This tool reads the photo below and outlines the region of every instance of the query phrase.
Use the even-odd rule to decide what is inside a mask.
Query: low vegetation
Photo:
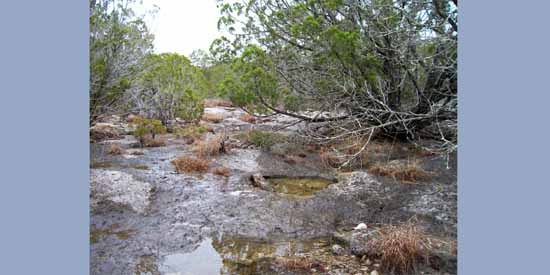
[[[214,98],[215,99],[204,99],[203,102],[203,106],[206,107],[218,107],[216,106],[225,107],[232,107],[233,105],[230,101],[222,99],[218,99]]]
[[[229,169],[225,167],[217,167],[212,170],[212,172],[213,174],[226,177],[229,177],[231,173],[230,174],[230,169]]]
[[[363,168],[368,164],[370,151],[371,151],[369,147],[363,149],[361,144],[359,142],[352,140],[346,140],[340,142],[336,144],[332,144],[328,146],[322,146],[319,150],[319,155],[321,160],[325,167],[352,169]]]
[[[139,141],[141,146],[150,147],[156,147],[165,145],[163,140],[157,140],[155,139],[157,135],[166,133],[167,129],[159,120],[153,119],[148,119],[140,117],[135,117],[132,123],[136,125],[136,129],[134,130],[133,134]]]
[[[142,146],[147,147],[160,147],[165,146],[165,142],[164,139],[158,138],[154,139],[150,138],[146,138],[142,141],[144,142],[141,142]]]
[[[202,135],[209,131],[208,127],[204,125],[191,125],[185,128],[177,128],[174,130],[174,134],[175,134],[177,138],[188,138],[197,139],[201,138]]]
[[[223,115],[218,114],[206,113],[202,115],[202,120],[209,122],[216,123],[220,123],[224,119]]]
[[[133,150],[129,152],[131,155],[144,155],[144,152],[140,150]]]
[[[290,258],[277,258],[275,264],[288,271],[300,272],[300,273],[304,272],[309,274],[313,268],[319,272],[325,272],[326,270],[324,264],[316,260],[305,258],[296,258],[298,259]]]
[[[379,237],[368,240],[368,246],[371,250],[373,255],[379,257],[381,261],[381,268],[389,272],[393,272],[401,274],[413,274],[414,267],[421,261],[427,259],[428,253],[428,248],[425,235],[412,223],[408,223],[400,226],[387,225],[379,229]]]
[[[207,171],[209,166],[209,161],[204,159],[185,156],[187,157],[181,157],[171,161],[175,168],[177,173],[188,173],[197,172],[202,173]]]
[[[244,114],[239,117],[240,120],[248,123],[255,124],[256,122],[256,118],[253,116],[249,114]]]
[[[124,153],[124,149],[118,144],[116,143],[112,143],[110,147],[108,153],[112,155],[120,155]]]
[[[393,161],[385,164],[381,163],[376,163],[368,167],[368,171],[374,174],[381,176],[391,177],[403,182],[410,183],[414,183],[420,180],[424,180],[430,177],[433,173],[428,172],[423,169],[419,160],[414,160],[410,161],[406,161],[405,163],[397,161]]]
[[[272,132],[257,130],[252,130],[247,133],[246,136],[247,141],[260,148],[264,150],[269,150],[274,144],[284,142],[288,140],[288,138],[280,133]]]
[[[201,140],[196,141],[194,146],[192,150],[198,157],[204,158],[213,156],[218,155],[222,153],[226,153],[227,149],[224,144],[225,140],[224,136],[221,135],[217,135],[205,141]]]

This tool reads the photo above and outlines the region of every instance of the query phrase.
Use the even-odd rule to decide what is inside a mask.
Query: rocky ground
[[[90,274],[383,274],[378,258],[364,256],[362,238],[369,238],[370,232],[386,224],[397,224],[412,220],[429,238],[431,251],[426,263],[418,266],[414,274],[456,274],[456,211],[457,203],[456,156],[451,156],[448,162],[445,156],[429,155],[421,157],[423,166],[433,174],[430,179],[412,184],[370,174],[367,170],[356,170],[352,172],[338,172],[321,165],[317,152],[304,151],[299,161],[290,161],[283,155],[245,145],[238,138],[238,133],[252,129],[269,130],[292,124],[293,120],[283,117],[275,117],[255,123],[241,121],[242,110],[226,107],[206,108],[205,113],[222,115],[223,119],[220,123],[207,123],[215,133],[224,132],[230,136],[228,143],[233,145],[229,153],[214,157],[207,173],[178,174],[170,162],[175,158],[192,154],[190,145],[171,134],[164,135],[166,146],[151,148],[136,148],[137,141],[130,135],[131,127],[122,118],[112,117],[93,129],[91,135],[105,140],[91,143],[91,214],[90,218],[91,262]],[[332,182],[326,188],[309,196],[295,196],[255,187],[251,182],[252,175],[260,173],[265,179],[286,177],[321,178]],[[227,167],[231,171],[228,177],[212,174],[211,170],[216,167]],[[107,153],[112,143],[119,144],[124,150],[124,154],[114,155]],[[390,161],[401,161],[408,156],[396,154]],[[284,133],[291,134],[296,129],[296,125],[285,128]],[[359,223],[365,223],[369,229],[355,229]],[[288,143],[278,144],[284,152]]]

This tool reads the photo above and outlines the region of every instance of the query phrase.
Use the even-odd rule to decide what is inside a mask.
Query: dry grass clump
[[[412,183],[416,182],[420,180],[426,179],[432,174],[424,170],[418,160],[414,160],[412,161],[407,161],[406,163],[402,163],[393,161],[386,164],[378,163],[371,165],[368,170],[372,173],[378,175],[391,177],[397,180],[408,183]]]
[[[331,168],[329,167],[335,168],[339,167],[343,162],[331,149],[331,148],[326,147],[322,147],[319,151],[319,156],[324,167]]]
[[[288,155],[284,156],[284,161],[289,164],[300,164],[305,162],[304,158],[300,157],[301,156],[291,155]]]
[[[181,157],[179,158],[171,161],[175,168],[177,173],[181,173],[202,172],[206,172],[208,169],[209,163],[210,162],[204,159],[192,157]]]
[[[206,113],[202,115],[202,120],[214,123],[219,123],[224,119],[223,115],[218,114]]]
[[[203,134],[207,132],[211,132],[212,130],[211,128],[206,125],[191,125],[185,128],[176,128],[174,131],[176,138],[187,138],[191,143],[196,140],[201,138]]]
[[[352,169],[366,167],[368,163],[370,150],[372,143],[370,143],[364,148],[365,144],[356,140],[350,138],[350,139],[339,140],[332,144],[319,148],[319,154],[320,158],[325,167]]]
[[[249,114],[245,114],[247,113],[243,114],[238,118],[241,120],[248,123],[255,124],[256,122],[256,118],[253,116]]]
[[[132,155],[144,155],[144,152],[140,150],[133,150],[129,153]]]
[[[411,274],[418,262],[427,259],[428,253],[428,248],[426,244],[426,236],[413,224],[410,223],[398,226],[388,225],[379,229],[379,237],[368,240],[368,246],[373,255],[380,257],[381,264],[381,268],[389,272],[394,272],[404,274]]]
[[[158,147],[165,146],[165,142],[164,139],[158,138],[154,139],[150,138],[145,138],[143,142],[143,145],[146,147]]]
[[[118,144],[116,143],[112,143],[110,147],[108,153],[112,155],[120,155],[124,153],[124,149]]]
[[[212,170],[213,174],[221,176],[228,177],[230,176],[230,170],[228,168],[224,167],[217,167]]]
[[[96,125],[90,128],[90,140],[93,142],[104,140],[108,140],[121,139],[123,138],[123,135],[116,129],[111,125],[109,124],[96,124]]]
[[[310,273],[312,268],[319,272],[326,272],[325,266],[320,262],[316,260],[305,258],[277,258],[275,262],[280,267],[288,271],[301,272],[305,272]]]
[[[202,158],[204,158],[217,155],[224,152],[226,148],[223,145],[224,139],[222,135],[217,135],[205,141],[199,140],[196,141],[194,146],[192,150],[195,154]]]
[[[218,106],[223,107],[233,107],[233,105],[230,101],[222,99],[204,99],[203,102],[203,106],[206,107],[214,107]]]

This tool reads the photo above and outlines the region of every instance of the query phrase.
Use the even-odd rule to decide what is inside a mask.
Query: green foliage
[[[150,113],[164,123],[168,120],[178,117],[188,121],[196,121],[202,116],[203,108],[201,102],[207,93],[208,85],[206,80],[200,69],[192,65],[187,57],[172,53],[166,53],[164,54],[151,54],[147,56],[145,63],[145,69],[141,74],[139,80],[140,86],[138,98],[146,99],[138,105],[145,109],[141,111]]]
[[[314,121],[326,120],[336,132],[328,134],[338,136],[340,131],[350,134],[360,132],[368,128],[379,127],[387,134],[404,139],[414,138],[416,132],[437,120],[456,120],[457,70],[457,10],[456,1],[442,0],[433,1],[357,0],[315,0],[293,1],[278,0],[260,1],[239,0],[235,1],[219,0],[222,16],[219,21],[219,28],[240,30],[233,39],[223,38],[216,40],[211,47],[213,59],[231,65],[233,73],[220,82],[218,89],[236,105],[253,112],[283,113],[303,120]],[[299,112],[307,108],[327,112],[322,115],[309,117]]]
[[[273,132],[269,132],[257,130],[253,130],[248,133],[248,139],[251,143],[260,148],[264,150],[269,150],[274,144],[286,141],[287,140],[286,136],[283,135],[278,133]]]
[[[153,36],[149,33],[142,17],[136,16],[130,7],[133,0],[116,1],[112,0],[90,0],[90,35],[89,39],[90,53],[90,122],[94,122],[99,115],[114,111],[122,104],[123,95],[130,89],[132,82],[136,77],[145,55],[152,50],[152,42]]]
[[[155,136],[159,134],[164,134],[167,130],[165,126],[159,120],[153,119],[149,119],[138,117],[137,116],[132,123],[136,124],[136,128],[132,134],[139,140],[142,145],[144,145],[147,135],[150,135],[152,139],[155,139]]]
[[[179,138],[186,137],[194,138],[199,138],[205,133],[209,130],[208,129],[207,127],[203,125],[192,125],[185,128],[176,128],[174,131],[175,135]]]
[[[187,89],[184,94],[180,99],[176,107],[176,116],[177,116],[187,121],[195,122],[199,121],[202,116],[204,112],[204,107],[202,102],[202,98],[198,96],[191,90]]]

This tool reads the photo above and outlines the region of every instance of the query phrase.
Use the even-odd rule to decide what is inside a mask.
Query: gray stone
[[[338,244],[334,244],[331,248],[333,254],[337,255],[341,255],[345,254],[345,249],[339,245]]]
[[[149,205],[152,188],[151,184],[134,179],[132,175],[123,172],[98,169],[92,169],[90,182],[91,186],[91,196],[90,201],[92,209],[96,208],[103,202],[109,202],[120,205],[127,206],[139,214],[143,214]]]

